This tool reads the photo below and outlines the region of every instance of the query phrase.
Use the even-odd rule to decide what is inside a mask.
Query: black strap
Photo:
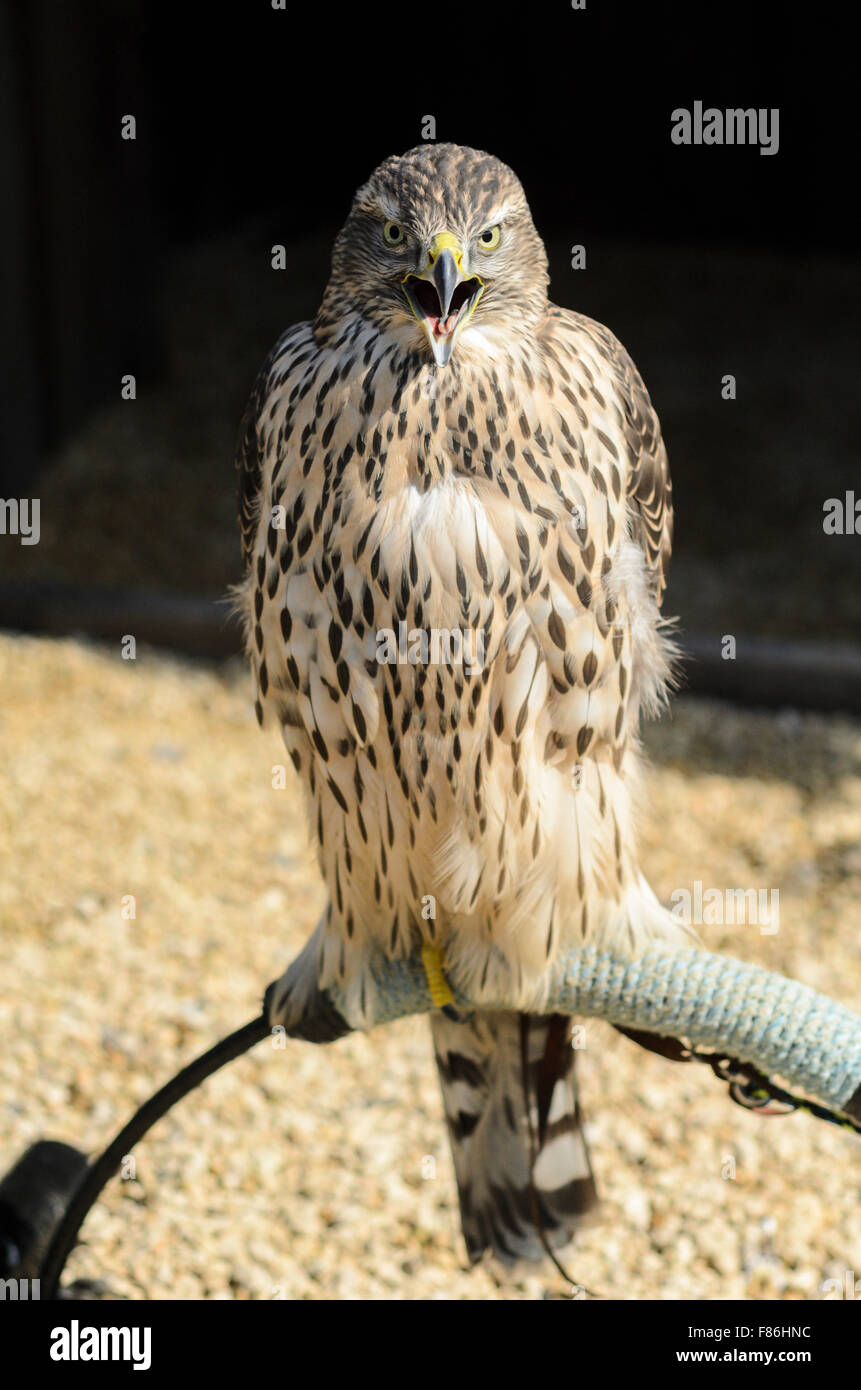
[[[615,1025],[617,1030],[642,1047],[675,1062],[701,1062],[709,1065],[717,1077],[728,1084],[730,1098],[737,1104],[760,1115],[775,1116],[801,1111],[828,1122],[861,1133],[861,1085],[854,1093],[841,1113],[789,1092],[778,1086],[751,1064],[742,1062],[723,1053],[699,1052],[677,1039]]]
[[[55,1298],[62,1273],[83,1222],[106,1184],[119,1168],[125,1155],[172,1106],[212,1074],[248,1050],[271,1033],[266,1015],[261,1015],[216,1044],[185,1067],[139,1108],[115,1138],[85,1171],[53,1236],[40,1268],[41,1296],[45,1299]]]

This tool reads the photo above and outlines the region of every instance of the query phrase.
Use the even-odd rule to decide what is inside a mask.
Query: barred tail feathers
[[[432,1031],[459,1193],[463,1232],[470,1260],[475,1263],[489,1250],[506,1266],[521,1260],[541,1261],[547,1255],[546,1245],[557,1250],[570,1242],[575,1230],[598,1205],[597,1192],[583,1132],[574,1076],[574,1052],[570,1045],[570,1019],[561,1015],[537,1016],[508,1011],[484,1011],[462,1024],[437,1013],[432,1016]]]

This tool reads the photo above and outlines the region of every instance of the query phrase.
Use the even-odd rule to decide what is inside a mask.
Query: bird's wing
[[[287,330],[279,339],[259,370],[241,420],[236,447],[235,463],[237,474],[237,507],[243,563],[246,572],[250,566],[258,527],[265,456],[265,450],[261,427],[264,407],[276,386],[277,381],[290,372],[291,359],[298,351],[298,346],[303,340],[300,330],[307,326],[302,324]]]
[[[368,626],[353,621],[353,595],[358,606],[363,584],[351,557],[331,545],[331,532],[343,503],[331,501],[332,473],[340,456],[345,461],[352,449],[338,450],[337,429],[342,409],[335,389],[344,362],[320,347],[309,322],[287,330],[261,369],[242,422],[237,459],[240,524],[247,578],[239,590],[249,654],[257,686],[256,712],[261,725],[267,714],[275,716],[297,770],[306,763],[313,783],[316,759],[338,805],[347,808],[343,789],[356,774],[350,752],[374,741],[379,715],[378,693],[366,667]]]
[[[609,329],[585,316],[551,306],[542,338],[553,388],[552,422],[564,485],[585,497],[586,530],[574,533],[575,545],[564,539],[567,555],[558,550],[550,587],[559,586],[560,596],[581,604],[592,621],[592,644],[578,674],[569,666],[555,688],[563,695],[565,682],[574,688],[568,704],[580,712],[583,686],[590,688],[588,721],[600,742],[611,716],[614,724],[609,741],[621,755],[641,707],[651,711],[658,707],[671,680],[675,650],[660,614],[672,541],[672,487],[659,421],[641,377],[627,352]],[[590,639],[589,624],[575,618],[566,645],[584,653]],[[566,732],[570,719],[562,717],[562,733]]]
[[[577,358],[586,344],[593,352],[601,370],[599,385],[609,396],[606,415],[611,428],[609,434],[615,461],[622,465],[624,490],[627,500],[629,533],[642,549],[659,605],[663,597],[672,545],[673,520],[672,491],[667,455],[658,418],[642,379],[628,352],[607,327],[582,315],[552,307],[548,324],[550,340]]]
[[[641,379],[629,356],[608,329],[582,316],[551,306],[538,339],[540,370],[530,368],[525,390],[507,408],[499,438],[497,487],[486,491],[486,506],[512,572],[519,577],[520,602],[511,602],[505,640],[510,655],[494,676],[492,700],[497,735],[516,739],[527,725],[545,734],[545,759],[575,768],[585,756],[622,759],[640,707],[656,708],[667,686],[673,652],[662,630],[659,609],[671,545],[672,511],[669,472],[658,420]]]

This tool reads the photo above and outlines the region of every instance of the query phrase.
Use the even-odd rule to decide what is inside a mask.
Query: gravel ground
[[[140,650],[134,663],[83,644],[1,636],[0,641],[0,840],[7,856],[0,891],[4,975],[0,998],[0,1169],[40,1135],[95,1148],[102,1145],[157,1083],[257,1010],[262,991],[304,941],[323,899],[291,776],[285,791],[270,785],[281,751],[255,724],[242,666],[197,667]],[[114,1180],[89,1220],[66,1277],[101,1281],[104,1295],[126,1298],[538,1298],[564,1291],[557,1275],[538,1272],[499,1282],[490,1269],[468,1270],[459,1237],[455,1193],[426,1021],[416,1018],[321,1049],[295,1042],[279,1052],[266,1043],[181,1103],[136,1150],[136,1177]],[[568,1263],[576,1279],[606,1297],[642,1299],[821,1299],[823,1281],[861,1269],[858,1137],[801,1116],[765,1120],[736,1109],[706,1068],[672,1066],[590,1020],[579,1060],[588,1130],[603,1201],[602,1222],[584,1233]],[[708,886],[780,888],[780,930],[763,936],[756,926],[702,928],[705,943],[790,974],[857,1007],[861,960],[861,725],[846,718],[751,714],[682,697],[646,738],[651,759],[643,859],[662,898],[698,879]],[[135,896],[135,918],[121,914],[128,894]]]

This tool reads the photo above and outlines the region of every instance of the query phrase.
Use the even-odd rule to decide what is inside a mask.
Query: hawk
[[[308,944],[268,997],[270,1017],[317,1041],[374,1023],[374,955],[404,957],[422,949],[436,1003],[432,1026],[469,1258],[536,1259],[566,1243],[597,1201],[575,1086],[568,1020],[542,1010],[553,963],[585,939],[636,949],[656,937],[687,945],[685,930],[657,900],[639,868],[635,832],[639,715],[660,705],[670,677],[672,650],[659,610],[671,546],[671,483],[658,420],[634,363],[607,327],[549,302],[547,257],[519,180],[507,166],[489,154],[450,144],[426,144],[384,161],[357,193],[333,250],[331,276],[315,319],[287,329],[262,367],[241,425],[238,455],[239,511],[246,576],[240,591],[260,722],[279,726],[304,790],[329,901]],[[442,965],[475,1003],[510,1002],[463,1019],[450,1008]],[[342,1018],[326,992],[336,983],[347,1003]]]

